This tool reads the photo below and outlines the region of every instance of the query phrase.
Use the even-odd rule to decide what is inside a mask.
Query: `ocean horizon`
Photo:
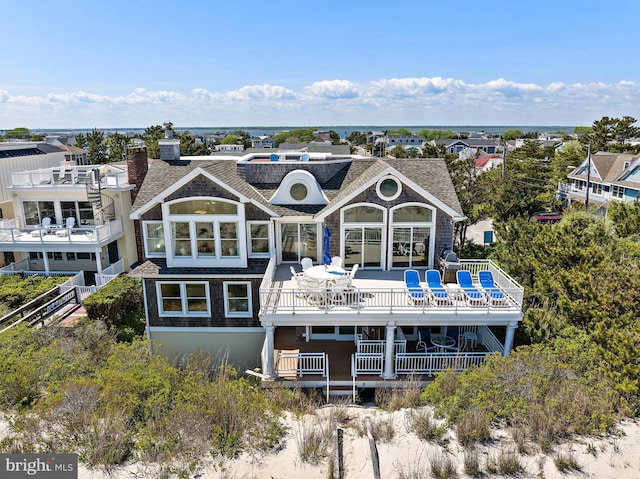
[[[174,125],[174,130],[178,132],[188,131],[197,136],[212,133],[236,132],[240,130],[245,131],[253,136],[264,136],[273,135],[284,131],[302,128],[314,128],[321,131],[327,131],[332,130],[339,134],[341,138],[345,138],[355,131],[364,132],[385,131],[404,128],[415,133],[425,130],[452,130],[459,133],[474,134],[499,135],[509,130],[519,130],[523,132],[554,133],[558,131],[572,133],[576,126],[558,125],[333,125],[299,126],[286,125],[282,126],[234,126],[222,127],[188,126]],[[34,133],[61,134],[73,134],[91,132],[94,128],[42,128],[29,130]],[[110,128],[96,128],[107,133],[136,134],[142,134],[147,127],[135,128],[127,128],[114,127]]]

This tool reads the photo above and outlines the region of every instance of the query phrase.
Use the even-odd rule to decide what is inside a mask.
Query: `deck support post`
[[[509,323],[506,328],[506,333],[505,337],[504,350],[503,356],[506,358],[513,346],[514,334],[517,327],[517,323]]]
[[[266,355],[264,368],[265,368],[264,374],[270,378],[275,378],[274,369],[274,340],[275,326],[271,325],[265,325],[264,327],[266,331]]]
[[[46,250],[43,250],[42,255],[43,253],[43,264],[45,273],[48,274],[50,271],[50,267],[48,259],[48,255]]]
[[[382,375],[383,379],[392,379],[396,377],[394,369],[394,349],[395,331],[396,327],[395,323],[388,323],[386,326],[386,335],[385,354],[384,371]]]
[[[102,265],[101,250],[99,247],[95,252],[96,258],[97,274],[102,274]]]

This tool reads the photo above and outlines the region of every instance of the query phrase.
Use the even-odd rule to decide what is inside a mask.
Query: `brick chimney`
[[[158,140],[159,148],[159,152],[160,160],[180,160],[180,141],[177,139],[173,139],[173,129],[172,131],[173,124],[170,122],[166,122],[162,125],[165,127],[165,139]]]
[[[126,155],[128,179],[129,184],[134,185],[134,189],[131,192],[131,203],[134,203],[140,188],[148,170],[148,163],[146,147],[126,147]]]
[[[143,181],[146,176],[148,169],[148,161],[146,147],[127,147],[126,152],[128,183],[135,186],[130,192],[131,196],[131,205],[134,203]],[[144,250],[142,242],[142,233],[140,220],[134,220],[133,225],[135,234],[136,250],[139,261],[144,257]]]

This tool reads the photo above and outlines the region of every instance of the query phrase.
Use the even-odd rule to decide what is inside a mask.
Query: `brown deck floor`
[[[344,381],[351,380],[351,357],[356,351],[355,341],[315,340],[307,342],[302,335],[304,328],[286,327],[277,327],[275,333],[275,350],[298,350],[301,352],[324,352],[328,355],[329,363],[329,373],[332,381]],[[407,341],[407,352],[416,352],[416,341]],[[358,379],[365,380],[369,379],[374,380],[380,380],[379,376],[369,375],[359,375]],[[468,351],[473,352],[487,352],[486,348],[482,344],[478,344],[476,348]],[[314,379],[305,375],[305,379]]]

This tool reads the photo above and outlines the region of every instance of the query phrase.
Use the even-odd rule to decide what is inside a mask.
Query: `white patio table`
[[[454,338],[443,334],[431,334],[431,341],[433,345],[440,348],[440,352],[444,352],[446,350],[451,350],[455,349],[456,342]]]
[[[328,288],[340,278],[345,278],[348,274],[344,268],[330,265],[318,265],[304,270],[304,275],[310,279],[317,281],[321,288]]]

